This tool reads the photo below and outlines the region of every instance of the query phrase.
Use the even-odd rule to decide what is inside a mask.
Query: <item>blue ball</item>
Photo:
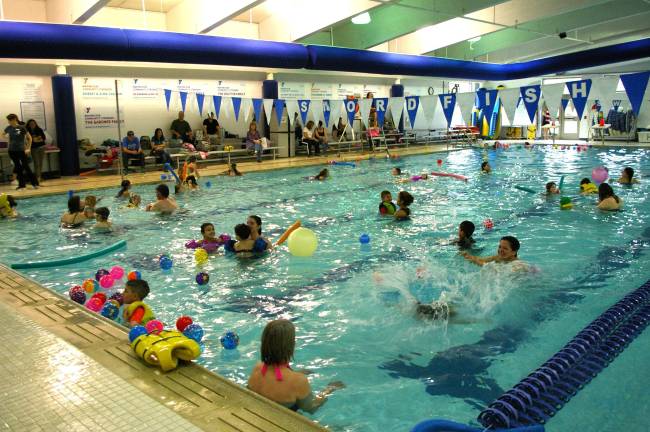
[[[359,238],[360,243],[363,244],[368,244],[370,241],[370,237],[368,234],[364,233]]]
[[[118,316],[119,312],[119,308],[114,304],[110,302],[106,302],[101,311],[100,314],[105,317],[111,320],[115,320]]]
[[[161,180],[165,180],[167,179],[167,175],[163,174],[160,175]]]
[[[204,285],[208,283],[209,281],[209,276],[208,274],[204,272],[201,272],[197,274],[195,279],[198,285]]]
[[[207,181],[205,184],[206,188],[210,188],[212,186],[210,181]]]
[[[204,333],[204,331],[200,325],[196,324],[192,324],[188,326],[187,326],[183,332],[183,335],[200,343],[203,337]]]
[[[129,333],[129,340],[131,343],[137,339],[139,337],[143,335],[147,335],[148,333],[145,327],[143,326],[136,326],[132,328],[131,329]]]
[[[164,255],[160,257],[159,262],[161,269],[166,270],[167,270],[171,269],[173,265],[173,260],[168,256]]]
[[[225,334],[221,336],[220,340],[221,344],[225,349],[230,350],[237,348],[237,347],[239,343],[239,337],[236,333],[232,332],[226,332]]]

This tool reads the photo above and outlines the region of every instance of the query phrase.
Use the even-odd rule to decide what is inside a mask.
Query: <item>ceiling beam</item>
[[[203,34],[207,33],[238,15],[264,2],[264,0],[232,0],[215,2],[214,0],[184,0],[167,12],[167,30],[182,33],[196,33]]]
[[[109,0],[47,0],[46,5],[46,11],[48,22],[66,24],[82,24],[109,3]]]
[[[220,2],[218,9],[214,5],[211,9],[201,21],[205,27],[197,33],[205,34],[209,32],[239,15],[263,3],[266,0],[229,0],[226,2]],[[206,22],[212,22],[206,26]]]

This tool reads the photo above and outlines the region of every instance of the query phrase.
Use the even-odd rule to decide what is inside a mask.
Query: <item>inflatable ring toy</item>
[[[201,349],[199,345],[196,341],[185,336],[181,333],[177,331],[162,331],[158,334],[148,334],[142,335],[137,338],[131,343],[131,347],[138,357],[139,357],[148,364],[160,367],[163,372],[167,372],[175,369],[178,365],[178,360],[190,361],[199,357],[201,353]]]

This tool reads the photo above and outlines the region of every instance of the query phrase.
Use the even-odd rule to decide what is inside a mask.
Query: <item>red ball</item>
[[[490,219],[485,219],[483,223],[485,229],[489,230],[493,228],[494,226],[493,221]]]
[[[438,165],[442,165],[443,161],[440,159],[438,159],[437,162]]]
[[[106,294],[102,292],[100,292],[93,294],[94,295],[90,298],[99,298],[102,302],[102,303],[106,302],[107,298]]]
[[[182,332],[186,329],[185,328],[192,324],[193,324],[193,320],[188,316],[181,316],[176,322],[176,327],[178,331]]]

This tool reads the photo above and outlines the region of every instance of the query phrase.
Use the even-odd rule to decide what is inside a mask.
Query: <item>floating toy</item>
[[[101,315],[111,320],[115,320],[119,314],[120,305],[114,300],[108,300],[104,305],[100,312]]]
[[[573,206],[573,205],[570,198],[568,197],[562,197],[560,201],[560,208],[563,210],[571,209]]]
[[[116,292],[109,297],[109,300],[113,300],[117,302],[120,306],[123,305],[123,294],[120,292]]]
[[[593,183],[588,183],[580,186],[581,188],[581,192],[587,194],[598,193],[598,186],[597,186]]]
[[[328,161],[328,164],[333,165],[347,166],[356,167],[356,164],[352,162],[336,161]]]
[[[492,228],[493,230],[494,224],[492,220],[488,218],[483,221],[483,225],[486,230],[491,230]]]
[[[208,181],[205,183],[205,187],[207,188],[210,188],[212,185],[210,181]]]
[[[99,283],[101,287],[105,289],[109,289],[114,285],[114,281],[113,277],[109,274],[106,274],[101,277]]]
[[[515,185],[514,188],[516,189],[530,193],[536,193],[536,191],[534,190],[523,186]]]
[[[176,327],[178,331],[183,332],[187,327],[193,323],[193,321],[191,317],[187,316],[182,316],[177,319],[176,323]]]
[[[95,292],[99,289],[99,285],[97,281],[93,279],[87,279],[81,285],[85,292],[91,294]]]
[[[201,342],[204,334],[204,331],[200,325],[193,323],[186,327],[183,331],[183,335],[197,342]]]
[[[144,326],[139,325],[131,328],[129,332],[129,341],[132,342],[140,336],[149,334]]]
[[[167,179],[167,175],[163,174],[161,174],[160,177],[161,180],[165,180]]]
[[[95,280],[99,282],[104,275],[108,275],[110,274],[108,270],[104,269],[100,269],[96,272],[95,276]]]
[[[1,193],[3,194],[0,194],[0,207],[4,207],[6,215],[12,214],[12,211],[11,206],[9,202],[8,197],[5,193]]]
[[[239,336],[235,333],[231,331],[228,332],[224,333],[225,334],[220,337],[220,342],[223,347],[224,348],[228,350],[236,349],[239,344]]]
[[[443,161],[440,159],[437,160],[437,165],[440,166],[442,165]]]
[[[86,303],[86,293],[84,289],[80,286],[76,285],[69,290],[69,295],[70,299],[77,303],[82,304]]]
[[[165,163],[164,166],[165,169],[174,177],[176,181],[180,184],[181,182],[179,178],[172,167],[169,163]]]
[[[96,313],[99,313],[103,307],[105,301],[102,301],[101,297],[96,297],[93,295],[85,304],[86,308]]]
[[[94,252],[84,255],[75,257],[56,260],[46,261],[10,264],[12,269],[22,269],[41,268],[61,266],[86,261],[96,257],[104,255],[127,245],[126,240],[121,240],[112,245]]]
[[[595,183],[602,183],[606,181],[609,175],[607,168],[603,167],[604,166],[600,166],[595,168],[592,170],[592,179],[593,179]]]
[[[565,178],[565,176],[561,176],[559,182],[558,189],[562,190]]]
[[[110,275],[116,280],[122,279],[125,273],[123,268],[120,266],[113,266],[110,271]]]
[[[435,171],[430,173],[431,175],[443,177],[449,177],[453,178],[467,182],[468,178],[464,176],[458,174],[441,172],[435,172]]]
[[[209,258],[208,253],[205,249],[201,248],[197,248],[194,255],[195,259],[198,264],[202,264],[206,262]]]
[[[301,227],[291,233],[288,239],[288,247],[291,254],[295,256],[306,257],[313,255],[317,248],[318,244],[318,240],[316,235],[312,230]]]
[[[149,334],[157,334],[164,330],[164,326],[162,322],[154,319],[147,322],[145,326],[146,329]]]
[[[289,227],[280,237],[276,243],[276,246],[283,244],[285,242],[292,232],[301,227],[301,221],[297,220],[294,224]]]
[[[166,255],[162,255],[159,260],[159,264],[161,269],[164,270],[169,270],[171,269],[173,265],[173,261],[170,257]]]
[[[359,238],[359,242],[362,244],[366,244],[370,243],[370,237],[368,234],[364,233]]]
[[[132,271],[128,273],[127,278],[130,281],[136,280],[140,280],[141,278],[141,273],[138,271]]]
[[[420,180],[424,180],[428,179],[427,175],[425,174],[423,175],[415,175],[410,178],[410,179],[412,182],[416,182]]]
[[[195,279],[197,284],[200,285],[204,285],[208,283],[209,281],[209,276],[208,274],[204,272],[201,272],[197,274]]]
[[[199,357],[201,353],[201,349],[198,342],[187,337],[177,331],[162,331],[158,334],[143,334],[141,329],[134,332],[135,326],[129,335],[131,342],[131,346],[135,353],[148,364],[160,367],[163,373],[175,369],[178,365],[178,360],[190,361]]]

